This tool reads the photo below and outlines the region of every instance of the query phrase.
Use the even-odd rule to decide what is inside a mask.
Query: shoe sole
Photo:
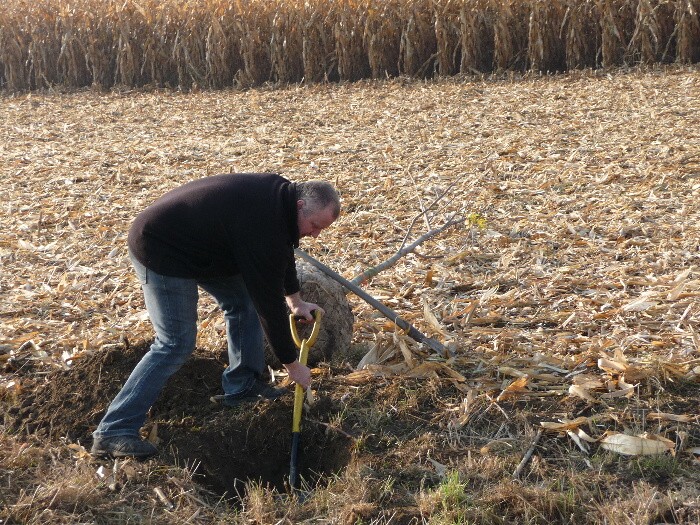
[[[95,457],[120,458],[126,457],[141,458],[145,458],[157,455],[159,452],[145,453],[138,454],[136,453],[128,453],[116,451],[117,452],[112,452],[104,450],[96,450],[98,451],[91,450],[90,454]]]

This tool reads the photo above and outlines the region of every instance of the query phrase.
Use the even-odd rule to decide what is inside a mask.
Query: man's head
[[[297,184],[297,198],[298,224],[300,237],[310,236],[317,237],[321,231],[329,226],[336,220],[340,213],[340,202],[338,193],[329,182],[313,180]]]

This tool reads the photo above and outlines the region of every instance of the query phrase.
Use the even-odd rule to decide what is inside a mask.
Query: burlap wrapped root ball
[[[317,340],[310,350],[308,358],[308,364],[313,366],[322,361],[328,361],[333,356],[347,355],[351,343],[354,319],[353,313],[346,296],[344,288],[336,281],[332,279],[313,266],[303,261],[297,261],[297,273],[301,288],[301,296],[305,301],[317,304],[323,308],[325,312],[321,321],[321,326]],[[312,326],[297,322],[297,330],[301,339],[310,337]],[[266,345],[266,357],[268,365],[278,367],[280,363],[274,356],[270,348]]]

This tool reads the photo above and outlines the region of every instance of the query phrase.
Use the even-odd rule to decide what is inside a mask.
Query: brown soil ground
[[[282,490],[289,471],[293,392],[279,400],[234,408],[224,407],[210,401],[211,396],[221,393],[220,374],[226,365],[225,352],[220,355],[198,349],[186,364],[171,378],[150,412],[144,432],[152,432],[154,427],[161,450],[161,459],[179,465],[201,465],[198,469],[202,482],[218,493],[233,495],[242,490],[241,481],[258,480]],[[10,405],[3,405],[5,423],[13,431],[31,434],[54,441],[64,438],[71,442],[78,442],[89,448],[92,439],[91,435],[107,407],[140,358],[148,349],[149,343],[142,343],[133,347],[112,349],[91,355],[79,361],[69,370],[27,377],[26,394]],[[301,443],[299,470],[305,477],[312,478],[339,471],[349,460],[349,439],[339,434],[326,433],[317,425],[307,425]],[[324,396],[312,412],[316,418],[327,419],[325,414],[337,410],[337,403]]]
[[[375,377],[358,383],[348,380],[347,369],[325,365],[315,371],[316,402],[303,419],[299,466],[305,489],[321,488],[328,479],[347,470],[359,469],[359,477],[375,490],[384,481],[393,483],[389,500],[380,494],[371,502],[361,502],[348,509],[348,524],[392,515],[392,524],[417,524],[422,517],[412,494],[417,486],[436,491],[443,481],[440,465],[467,464],[482,453],[483,461],[501,461],[506,469],[514,472],[540,421],[606,414],[606,409],[574,397],[562,399],[548,397],[506,400],[496,404],[481,396],[472,408],[467,432],[451,432],[445,414],[464,397],[448,380]],[[257,481],[283,494],[288,492],[293,395],[233,409],[211,403],[210,397],[220,392],[220,373],[226,364],[225,352],[197,349],[188,362],[171,378],[149,415],[143,434],[156,434],[161,452],[152,465],[193,467],[196,481],[217,494],[227,496],[234,504],[246,493],[246,482]],[[148,341],[129,346],[100,351],[77,361],[70,370],[43,373],[38,366],[19,368],[25,390],[13,401],[0,403],[5,425],[10,431],[53,442],[79,443],[89,449],[92,433],[107,406],[149,345]],[[588,457],[555,434],[544,434],[537,447],[537,453],[525,471],[529,484],[549,484],[553,471],[565,476],[590,472]],[[605,478],[611,491],[637,482],[643,467],[644,479],[660,490],[681,491],[683,480],[666,468],[653,469],[622,457],[598,457],[596,478]],[[655,397],[661,410],[682,413],[693,412],[696,384],[684,382],[660,383],[654,380],[643,384],[645,397]],[[621,422],[642,420],[647,409],[623,399],[611,403]],[[473,493],[488,493],[492,480],[485,471],[474,470],[466,482]],[[682,424],[691,445],[700,443],[700,427]],[[676,511],[693,520],[690,507]],[[559,510],[552,508],[550,519],[557,523]],[[669,523],[685,523],[676,517],[668,515]],[[112,461],[97,461],[111,469]],[[574,512],[583,521],[583,510]]]

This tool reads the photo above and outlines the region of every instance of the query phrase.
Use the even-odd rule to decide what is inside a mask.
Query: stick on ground
[[[522,472],[532,456],[541,438],[543,433],[541,428],[537,433],[533,439],[531,444],[520,463],[516,469],[513,474],[513,479],[519,479]]]
[[[408,336],[416,341],[424,344],[443,357],[448,357],[449,351],[440,342],[423,334],[408,322],[398,316],[398,314],[360,288],[305,252],[299,249],[295,249],[295,253],[300,257],[315,266],[324,273],[354,293],[380,312],[391,321],[406,332]]]

